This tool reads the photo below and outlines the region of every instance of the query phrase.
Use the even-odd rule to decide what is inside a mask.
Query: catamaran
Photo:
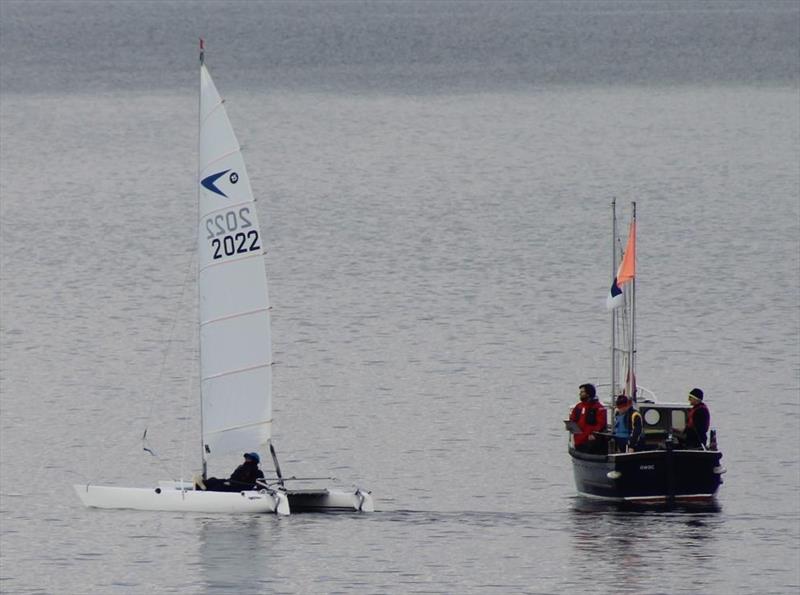
[[[272,364],[270,306],[264,260],[264,243],[249,179],[240,147],[219,94],[204,60],[204,47],[201,39],[200,65],[198,179],[198,251],[197,282],[199,297],[199,316],[202,480],[206,480],[209,459],[231,453],[245,453],[257,445],[272,456],[276,476],[237,492],[204,491],[192,481],[162,481],[152,488],[104,486],[85,484],[73,486],[86,507],[217,513],[256,513],[273,512],[283,515],[301,511],[351,510],[367,512],[375,510],[370,491],[358,488],[348,491],[323,487],[291,488],[292,483],[304,478],[283,477],[272,440]]]
[[[609,411],[614,411],[615,397],[625,395],[631,399],[642,417],[644,445],[633,452],[617,452],[610,428],[595,434],[601,445],[607,445],[604,452],[584,452],[575,448],[571,433],[568,450],[572,461],[576,487],[579,495],[602,500],[660,504],[713,500],[722,482],[722,475],[725,471],[720,462],[722,454],[718,449],[715,430],[711,430],[709,444],[694,448],[684,447],[677,438],[686,427],[690,407],[688,403],[658,403],[653,392],[637,384],[635,361],[636,203],[632,203],[632,212],[627,242],[624,252],[617,234],[616,201],[612,201],[612,273],[614,280],[607,302],[611,315],[611,380],[609,386]]]

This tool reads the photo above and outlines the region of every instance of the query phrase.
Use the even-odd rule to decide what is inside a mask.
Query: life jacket
[[[687,436],[691,446],[694,439],[701,445],[705,445],[707,438],[707,433],[710,426],[710,412],[705,404],[701,401],[698,405],[691,407],[688,412],[686,427]],[[698,427],[695,417],[702,408],[705,412],[706,427]]]
[[[570,419],[578,424],[583,431],[581,434],[574,434],[574,442],[575,446],[579,446],[588,441],[590,435],[596,431],[601,431],[605,429],[606,419],[606,408],[596,399],[578,403],[573,409]]]
[[[630,436],[632,428],[631,423],[631,412],[634,410],[630,407],[624,414],[615,414],[614,431],[615,437],[622,438],[627,438]]]
[[[643,419],[639,411],[631,407],[628,412],[626,412],[627,421],[629,428],[629,443],[632,448],[639,449],[643,447],[644,443],[644,424]],[[636,431],[636,425],[638,425],[638,435]]]
[[[697,430],[695,423],[695,415],[700,408],[706,410],[709,423],[710,423],[710,414],[707,406],[702,401],[697,405],[690,408],[688,412],[686,427],[689,428],[693,428]]]
[[[639,448],[643,440],[643,422],[641,414],[631,406],[623,415],[616,415],[614,432],[615,436],[621,439],[627,439],[630,446],[634,448]],[[636,420],[639,419],[639,426],[640,430],[638,436],[634,436]]]
[[[583,426],[593,426],[597,424],[597,416],[598,408],[592,404],[598,401],[591,400],[582,402],[575,406],[576,412],[573,417],[573,421],[579,422],[585,411],[584,420],[581,424]]]

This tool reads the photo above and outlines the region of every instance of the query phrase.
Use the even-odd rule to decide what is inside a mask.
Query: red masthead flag
[[[608,309],[614,309],[624,304],[625,302],[621,286],[635,278],[636,254],[636,234],[635,221],[631,221],[628,239],[624,254],[611,288],[606,304]]]

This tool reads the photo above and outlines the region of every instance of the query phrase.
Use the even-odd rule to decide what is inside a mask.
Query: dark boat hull
[[[594,455],[576,451],[570,448],[576,487],[581,496],[613,501],[630,501],[646,503],[709,501],[714,498],[722,481],[724,470],[720,465],[722,453],[718,451],[690,450],[659,450],[603,455]]]

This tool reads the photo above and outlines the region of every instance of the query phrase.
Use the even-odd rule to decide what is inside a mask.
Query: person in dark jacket
[[[619,395],[616,399],[616,412],[614,426],[614,438],[618,452],[623,453],[644,449],[644,444],[643,423],[641,414],[633,407],[633,403],[631,399],[625,395]]]
[[[264,478],[263,472],[259,469],[260,457],[256,452],[244,453],[244,463],[236,468],[228,479],[220,479],[213,477],[203,480],[196,480],[196,485],[201,489],[211,491],[218,491],[235,492],[247,490],[257,489],[256,481]]]
[[[688,413],[686,427],[683,433],[684,442],[687,448],[705,448],[708,432],[710,425],[710,411],[703,401],[704,397],[703,391],[698,388],[693,388],[689,393],[688,398],[691,408]]]
[[[595,386],[591,384],[584,384],[579,387],[579,401],[572,409],[569,420],[578,424],[581,432],[573,435],[575,450],[591,453],[604,454],[608,451],[606,440],[598,437],[594,433],[605,431],[607,423],[607,411],[597,398]]]

